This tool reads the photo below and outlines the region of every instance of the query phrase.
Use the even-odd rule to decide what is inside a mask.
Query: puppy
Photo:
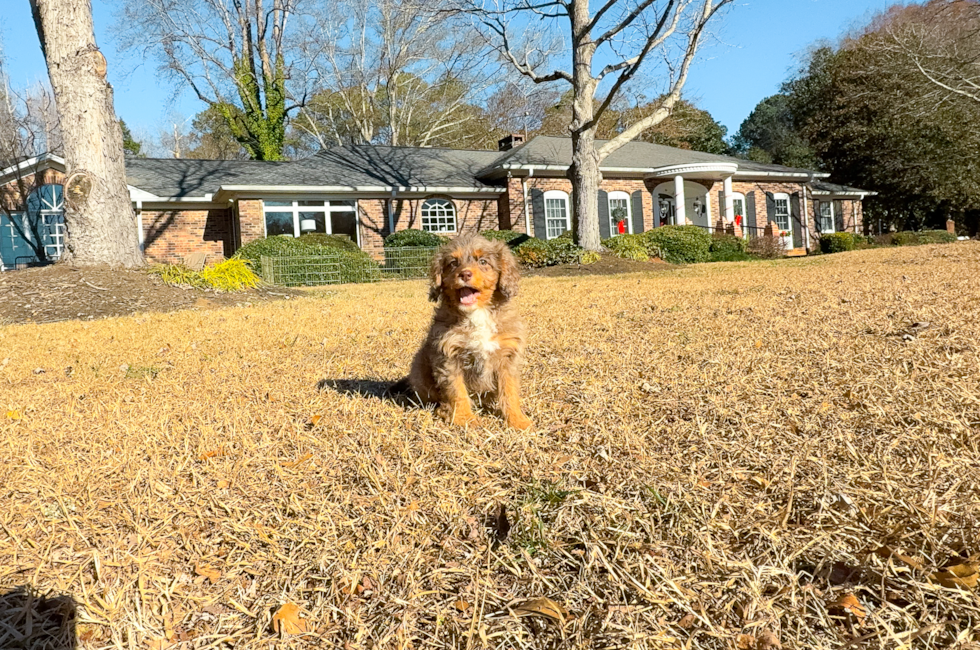
[[[471,235],[464,235],[446,244],[437,251],[431,263],[429,299],[438,303],[427,337],[414,358],[407,382],[410,388],[425,402],[438,404],[437,413],[453,424],[465,426],[477,422],[469,395],[493,394],[508,426],[523,430],[530,428],[532,423],[521,410],[519,373],[525,344],[525,331],[513,298],[518,294],[519,272],[516,260],[505,243]]]

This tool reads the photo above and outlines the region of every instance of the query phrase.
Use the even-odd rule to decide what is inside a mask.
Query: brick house
[[[360,145],[330,148],[302,160],[280,162],[129,158],[126,162],[127,179],[145,254],[150,261],[177,262],[192,253],[206,253],[210,262],[232,255],[241,245],[265,236],[323,232],[348,236],[373,255],[381,257],[384,238],[393,231],[414,228],[449,234],[488,229],[510,229],[548,240],[571,228],[570,183],[565,176],[572,152],[568,138],[539,136],[526,143],[517,135],[502,139],[498,151]],[[635,141],[612,153],[603,163],[599,200],[600,231],[603,238],[622,232],[638,233],[669,224],[692,224],[748,237],[775,232],[798,255],[815,248],[821,232],[863,231],[861,200],[871,192],[826,183],[826,174]],[[60,255],[65,230],[59,215],[64,163],[58,156],[46,155],[0,170],[0,200],[21,210],[0,218],[0,260],[6,268]],[[27,202],[16,199],[26,179],[33,189]]]

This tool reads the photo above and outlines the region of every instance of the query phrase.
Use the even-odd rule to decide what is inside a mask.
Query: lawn
[[[287,302],[0,329],[0,647],[69,648],[55,637],[77,633],[81,649],[333,647],[364,648],[847,648],[965,648],[980,641],[980,601],[976,571],[980,540],[980,244],[972,243],[873,250],[783,261],[700,265],[654,274],[526,278],[519,301],[530,330],[524,391],[533,432],[509,431],[490,413],[476,429],[460,430],[378,395],[381,385],[403,375],[432,313],[421,282],[334,287]],[[51,612],[74,603],[78,609],[74,633]],[[24,599],[24,589],[62,599],[53,605]],[[33,645],[15,643],[29,627]]]

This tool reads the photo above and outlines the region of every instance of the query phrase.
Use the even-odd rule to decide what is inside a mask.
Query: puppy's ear
[[[499,276],[497,284],[497,290],[508,300],[517,296],[519,288],[520,272],[518,263],[515,257],[505,242],[496,242],[497,254],[497,258],[499,261]]]
[[[437,303],[442,291],[442,282],[444,273],[445,257],[445,253],[441,248],[435,254],[430,264],[430,277],[429,300]]]

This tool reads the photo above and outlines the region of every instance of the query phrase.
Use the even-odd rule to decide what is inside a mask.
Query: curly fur
[[[488,241],[478,235],[460,236],[440,248],[431,262],[429,299],[438,303],[427,337],[415,357],[406,383],[425,402],[438,404],[438,413],[454,424],[466,425],[475,421],[470,395],[489,395],[494,397],[507,424],[524,430],[533,424],[521,411],[519,371],[525,344],[525,331],[513,298],[517,297],[519,286],[519,266],[505,243]]]

